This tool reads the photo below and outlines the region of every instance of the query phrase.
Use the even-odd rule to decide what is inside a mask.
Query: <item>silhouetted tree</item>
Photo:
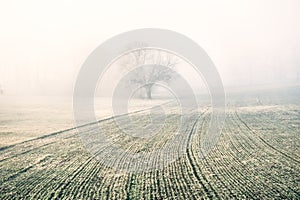
[[[169,53],[165,52],[161,50],[146,48],[144,44],[138,43],[134,44],[137,49],[131,52],[125,56],[125,61],[121,64],[127,68],[131,69],[134,67],[139,67],[135,70],[134,70],[130,78],[130,84],[135,84],[143,88],[144,88],[147,99],[152,99],[152,92],[154,84],[162,81],[166,82],[170,81],[174,74],[174,67],[178,64],[177,60],[174,56]],[[149,66],[146,68],[141,66],[145,65]],[[164,66],[164,68],[158,67],[156,66]]]

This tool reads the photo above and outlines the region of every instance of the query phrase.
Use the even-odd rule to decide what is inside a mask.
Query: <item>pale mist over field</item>
[[[189,37],[199,44],[208,54],[218,69],[226,90],[233,87],[254,87],[264,85],[292,85],[300,83],[300,28],[299,24],[300,14],[300,4],[298,0],[280,1],[213,1],[206,2],[196,1],[191,2],[169,1],[157,2],[159,6],[153,2],[131,1],[131,6],[123,7],[129,2],[115,1],[105,2],[105,6],[99,2],[59,1],[43,2],[30,0],[32,1],[8,1],[0,3],[0,20],[1,24],[0,39],[0,84],[4,95],[47,96],[72,96],[73,88],[79,69],[91,51],[107,39],[117,34],[134,29],[148,27],[162,28],[176,31]],[[191,83],[197,85],[197,77],[193,76],[193,72],[188,70],[190,66],[183,64],[177,66],[178,71],[186,74]],[[113,89],[112,85],[118,76],[116,71],[110,75],[109,81],[105,81],[105,87],[101,95],[109,94]]]
[[[283,1],[279,0],[258,1],[195,1],[189,2],[169,0],[165,1],[142,1],[136,0],[128,2],[123,1],[87,2],[66,0],[42,2],[37,0],[21,1],[12,0],[0,2],[0,22],[1,26],[0,37],[0,119],[1,139],[6,145],[51,132],[68,128],[74,126],[72,97],[77,75],[82,65],[92,51],[106,40],[118,34],[135,29],[144,28],[159,28],[172,30],[187,36],[196,42],[205,50],[216,66],[224,85],[227,101],[231,103],[231,91],[254,91],[267,88],[272,88],[272,95],[276,97],[285,97],[284,88],[292,86],[292,92],[299,100],[300,68],[300,28],[299,24],[300,14],[300,3],[296,0]],[[112,96],[114,88],[125,72],[123,68],[121,58],[112,64],[99,82],[96,95],[102,98],[95,101],[95,106],[97,118],[103,118],[112,115],[110,102],[104,98]],[[204,82],[187,62],[179,59],[175,70],[185,78],[197,94],[208,94]],[[154,89],[154,99],[157,104],[162,103],[166,90]],[[141,109],[153,105],[153,101],[138,100],[133,110]],[[262,91],[245,97],[260,103]],[[170,82],[176,85],[176,79]]]
[[[127,199],[300,199],[300,7],[300,0],[86,0],[0,0],[0,199]]]

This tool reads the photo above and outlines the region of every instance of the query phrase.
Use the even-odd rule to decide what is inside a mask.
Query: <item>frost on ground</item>
[[[73,108],[71,97],[29,97],[7,96],[0,96],[0,147],[17,143],[38,137],[43,135],[70,128],[74,126]],[[96,97],[95,100],[95,108],[96,118],[100,120],[114,115],[111,104],[111,99]],[[166,100],[130,100],[128,106],[128,112],[131,112],[152,107],[166,102]]]
[[[61,132],[57,134],[46,134],[51,128],[61,129],[60,124],[72,126],[70,107],[57,104],[53,107],[43,104],[39,107],[35,106],[13,107],[1,107],[1,141],[3,146],[0,150],[0,199],[7,199],[114,199],[299,199],[300,143],[299,131],[300,127],[300,115],[299,96],[291,100],[283,99],[262,98],[258,103],[254,97],[247,100],[228,98],[225,123],[217,144],[205,158],[199,157],[199,151],[203,137],[207,132],[211,117],[211,110],[209,105],[204,106],[199,109],[200,115],[196,114],[192,111],[186,110],[182,112],[169,104],[163,107],[167,116],[163,117],[154,113],[152,120],[164,125],[155,135],[140,138],[121,132],[113,119],[104,120],[99,123],[102,133],[97,127],[85,126],[85,132],[90,144],[96,151],[96,156],[87,151],[86,146],[79,140],[76,129]],[[129,110],[133,111],[160,104],[165,102],[136,100],[136,102],[129,102]],[[149,112],[133,113],[130,118],[142,127],[149,127]],[[122,154],[110,154],[111,145],[102,145],[103,139],[98,137],[100,133],[106,135],[108,140],[124,150]],[[110,110],[101,109],[101,105],[107,108],[107,104],[99,102],[95,104],[98,119],[111,115]],[[189,116],[182,124],[183,135],[178,138],[175,134],[182,115]],[[31,128],[45,130],[26,137],[17,140],[22,131],[30,133]],[[132,124],[125,118],[124,123],[127,130],[134,131]],[[137,174],[125,169],[141,169]],[[43,138],[30,139],[41,134],[45,134]],[[132,160],[142,161],[138,162],[133,165]],[[4,144],[16,144],[9,147]],[[5,133],[9,131],[11,135]]]

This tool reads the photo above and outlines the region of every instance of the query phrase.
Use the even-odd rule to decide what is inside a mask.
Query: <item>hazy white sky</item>
[[[78,70],[91,51],[108,38],[120,33],[134,29],[147,27],[170,29],[181,33],[191,38],[204,48],[212,59],[219,70],[222,79],[225,85],[235,85],[266,84],[280,82],[294,82],[299,80],[300,56],[300,0],[258,0],[201,1],[197,0],[193,1],[159,0],[97,1],[53,0],[49,1],[33,0],[21,1],[23,0],[0,1],[0,83],[6,93],[51,94],[62,94],[72,92],[73,86]]]

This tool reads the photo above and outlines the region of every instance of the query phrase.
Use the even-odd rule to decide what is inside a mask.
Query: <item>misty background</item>
[[[150,1],[82,1],[62,0],[44,2],[35,0],[23,1],[1,1],[0,6],[0,84],[5,95],[30,95],[71,96],[76,78],[82,64],[91,52],[104,41],[117,34],[134,29],[150,27],[168,29],[181,33],[197,42],[208,54],[215,64],[223,81],[225,88],[240,87],[254,87],[262,85],[287,85],[300,84],[300,30],[299,24],[300,14],[300,1],[295,0],[239,1],[176,1],[172,0],[160,1],[156,0]],[[112,86],[106,81],[106,92],[112,90]],[[113,73],[110,80],[114,80]]]

